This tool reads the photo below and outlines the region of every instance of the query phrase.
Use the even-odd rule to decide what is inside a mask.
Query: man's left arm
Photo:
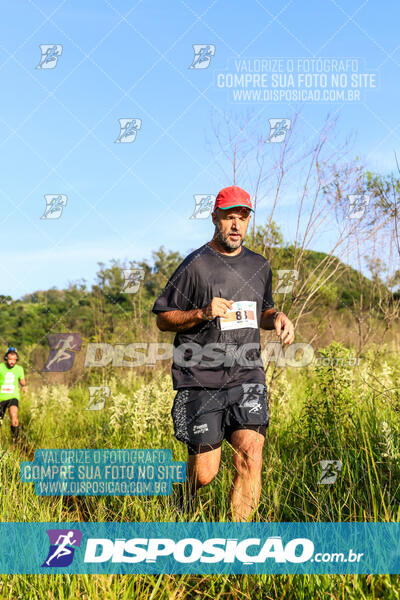
[[[277,335],[280,339],[282,344],[291,344],[294,340],[294,326],[290,319],[282,312],[278,311],[273,307],[262,312],[261,317],[260,327],[267,330],[271,330],[275,329]]]
[[[19,384],[20,384],[22,388],[24,393],[27,391],[27,386],[24,374],[22,375],[24,376],[19,379]]]
[[[261,316],[260,327],[267,330],[271,330],[275,329],[277,335],[283,345],[293,343],[294,339],[294,328],[293,324],[290,320],[284,313],[279,311],[274,307],[274,303],[272,295],[272,271],[268,262],[268,269],[262,306],[262,311]]]

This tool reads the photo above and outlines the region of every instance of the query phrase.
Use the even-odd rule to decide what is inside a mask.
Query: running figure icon
[[[80,334],[61,334],[48,334],[50,349],[49,357],[42,371],[47,372],[51,371],[58,372],[64,372],[73,367],[75,352],[80,350],[82,341]]]
[[[74,534],[73,531],[70,531],[66,534],[61,534],[55,542],[58,546],[54,553],[46,560],[45,564],[49,566],[51,561],[56,558],[60,558],[63,556],[70,555],[74,551],[66,546],[72,545],[77,543],[78,541],[77,539],[73,539]]]

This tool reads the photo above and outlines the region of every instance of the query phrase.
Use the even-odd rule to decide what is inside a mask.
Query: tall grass
[[[398,420],[400,368],[398,355],[385,347],[370,347],[356,367],[349,364],[349,350],[334,342],[321,353],[325,361],[303,368],[282,368],[270,387],[271,420],[264,452],[263,485],[256,521],[398,521],[400,517],[400,424]],[[229,521],[228,497],[232,479],[232,450],[227,442],[223,445],[221,468],[215,481],[200,492],[195,509],[189,515],[178,511],[170,497],[37,497],[33,485],[19,482],[19,461],[32,459],[35,448],[172,448],[174,460],[186,460],[186,450],[173,436],[170,412],[174,395],[169,375],[157,374],[147,384],[131,370],[123,378],[119,373],[110,379],[111,397],[102,411],[87,411],[88,391],[81,384],[69,389],[62,385],[44,387],[21,401],[21,444],[15,450],[11,447],[7,422],[3,424],[1,434],[3,452],[0,462],[1,501],[1,521],[123,521]],[[400,598],[400,589],[398,576],[270,576],[137,575],[127,576],[62,576],[2,575],[0,579],[0,598],[48,599],[53,598],[111,599],[198,598],[231,599],[278,598],[308,599],[315,598]],[[341,460],[342,468],[334,485],[320,485],[320,460]]]

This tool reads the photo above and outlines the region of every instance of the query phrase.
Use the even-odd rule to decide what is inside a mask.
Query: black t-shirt
[[[262,256],[242,246],[241,252],[235,256],[227,256],[216,251],[206,244],[188,255],[171,277],[162,293],[158,297],[152,309],[155,314],[175,310],[186,311],[207,306],[214,297],[220,297],[242,303],[235,306],[227,321],[217,318],[211,321],[204,321],[194,327],[176,334],[174,342],[174,356],[172,370],[174,389],[189,387],[197,387],[218,389],[232,387],[245,383],[265,383],[265,374],[261,358],[259,326],[262,312],[274,306],[272,295],[272,272],[268,261]]]

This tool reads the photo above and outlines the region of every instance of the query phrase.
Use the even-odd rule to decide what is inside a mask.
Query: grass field
[[[400,370],[399,353],[387,346],[370,347],[361,357],[358,367],[352,364],[349,350],[334,342],[324,350],[320,364],[302,368],[282,368],[275,374],[270,399],[271,421],[264,453],[263,485],[257,521],[400,521]],[[169,375],[154,372],[149,382],[137,377],[132,369],[106,382],[111,388],[111,397],[102,411],[86,411],[88,390],[80,384],[69,389],[62,385],[44,387],[38,392],[30,392],[20,403],[21,439],[19,448],[12,449],[7,418],[3,424],[1,434],[3,452],[0,462],[1,494],[1,521],[47,522],[112,521],[229,521],[228,496],[232,478],[232,450],[226,442],[223,448],[221,468],[216,480],[199,494],[196,510],[188,516],[178,512],[167,497],[37,497],[32,484],[19,482],[19,465],[22,460],[32,460],[36,448],[172,448],[174,460],[186,460],[186,449],[173,438],[170,411],[174,395]],[[55,598],[108,599],[203,598],[228,599],[400,598],[400,577],[387,575],[331,576],[279,576],[141,575],[11,576],[1,575],[0,580],[0,598],[49,599]],[[320,460],[341,460],[342,468],[334,485],[320,485]],[[268,382],[273,371],[269,369],[266,376]]]

